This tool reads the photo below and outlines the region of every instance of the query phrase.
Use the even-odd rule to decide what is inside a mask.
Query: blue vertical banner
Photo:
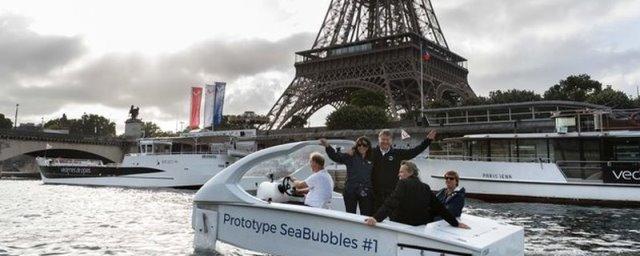
[[[223,119],[223,112],[224,100],[226,83],[224,82],[215,82],[215,91],[214,112],[214,126],[217,126],[221,124]]]

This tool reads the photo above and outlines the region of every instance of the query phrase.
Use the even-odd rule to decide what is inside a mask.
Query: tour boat
[[[99,160],[54,158],[37,158],[43,184],[60,184],[131,187],[162,187],[196,189],[202,186],[205,182],[238,159],[255,150],[255,130],[238,130],[234,131],[225,131],[186,133],[178,137],[156,138],[144,138],[138,140],[138,153],[126,154],[121,164],[106,164]],[[257,182],[247,181],[247,187]]]
[[[251,154],[232,164],[206,183],[195,195],[192,216],[192,226],[195,231],[194,244],[196,251],[214,251],[218,241],[252,251],[277,255],[462,255],[524,255],[524,228],[494,220],[463,214],[459,220],[472,228],[464,229],[452,227],[444,221],[440,221],[420,226],[411,226],[386,220],[373,227],[364,224],[365,216],[345,212],[341,196],[334,192],[330,209],[311,208],[300,204],[301,199],[290,195],[291,184],[287,174],[302,180],[312,174],[308,164],[310,152],[324,153],[324,148],[315,141],[304,141],[275,146]],[[245,177],[266,174],[273,180],[261,183],[256,191],[244,189],[240,183]],[[344,166],[339,166],[326,158],[325,167],[331,174],[335,169],[344,170]],[[351,147],[353,142],[332,140],[328,142],[342,149]]]
[[[429,175],[423,178],[432,188],[437,190],[444,187],[444,172],[451,170],[458,171],[460,178],[460,186],[465,187],[467,196],[492,201],[529,201],[547,203],[562,203],[586,205],[603,205],[627,207],[640,207],[640,131],[620,130],[618,131],[606,131],[538,133],[498,134],[481,134],[445,139],[442,149],[438,152],[431,151],[430,156],[415,159],[419,167]]]

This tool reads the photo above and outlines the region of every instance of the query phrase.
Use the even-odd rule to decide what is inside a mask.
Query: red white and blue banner
[[[226,83],[222,82],[216,82],[215,85],[215,95],[214,110],[213,108],[214,113],[213,122],[214,122],[214,126],[217,126],[221,124],[223,120],[223,111],[225,92]]]
[[[200,122],[200,114],[202,95],[203,88],[201,87],[192,87],[191,94],[191,101],[189,129],[195,129],[199,128]]]
[[[205,88],[204,101],[205,99],[204,110],[204,118],[203,125],[204,123],[204,128],[211,127],[212,127],[214,116],[214,112],[215,90],[215,85],[206,85]]]

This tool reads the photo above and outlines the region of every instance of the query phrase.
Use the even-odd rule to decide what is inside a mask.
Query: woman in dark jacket
[[[437,193],[436,192],[436,197],[440,202],[444,204],[447,209],[456,217],[460,217],[465,203],[465,188],[459,188],[459,176],[456,172],[451,170],[445,173],[444,177],[446,187],[442,189]]]
[[[452,226],[463,228],[470,228],[466,225],[458,221],[444,206],[441,202],[436,199],[429,186],[421,182],[418,177],[419,170],[413,162],[406,161],[402,163],[399,172],[399,181],[391,195],[384,203],[382,207],[371,217],[364,220],[367,224],[372,226],[389,216],[391,221],[402,223],[415,226],[427,224],[433,221],[434,216],[441,216]]]
[[[373,209],[373,198],[371,176],[373,168],[373,164],[371,160],[371,143],[366,137],[359,137],[350,152],[346,153],[336,152],[334,148],[329,145],[325,139],[320,140],[321,145],[325,146],[328,157],[337,163],[345,164],[347,168],[347,175],[343,197],[346,211],[350,213],[355,213],[359,205],[361,215],[371,216]]]

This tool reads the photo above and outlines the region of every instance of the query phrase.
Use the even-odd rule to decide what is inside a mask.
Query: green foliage
[[[388,105],[386,97],[382,92],[361,89],[354,92],[351,97],[349,104],[352,105],[362,107],[368,106],[372,106],[381,108],[386,109]]]
[[[166,132],[162,130],[161,129],[158,125],[152,122],[145,122],[143,125],[144,137],[168,137],[175,136],[176,134],[172,132]]]
[[[548,89],[544,94],[544,100],[567,100],[572,101],[585,102],[590,95],[598,92],[602,90],[602,84],[598,81],[592,80],[590,76],[586,74],[579,75],[572,75],[561,81],[557,84]]]
[[[510,89],[511,90],[504,91],[498,90],[490,92],[489,97],[489,101],[492,104],[503,104],[508,103],[523,102],[538,101],[543,100],[541,96],[533,91],[526,90]]]
[[[612,86],[608,86],[605,89],[598,92],[592,94],[587,98],[587,102],[595,104],[603,105],[608,106],[614,108],[618,108],[622,109],[627,108],[634,108],[634,103],[624,92],[615,90],[610,87]]]
[[[424,104],[426,105],[425,108],[433,109],[436,108],[445,108],[454,107],[455,105],[451,102],[447,100],[443,99],[439,99],[435,100],[428,101]]]
[[[353,105],[348,105],[338,109],[329,115],[326,120],[326,127],[331,130],[352,129],[377,129],[385,127],[389,121],[389,118],[385,109],[379,107],[371,106],[360,107]]]
[[[45,123],[44,127],[48,129],[68,129],[70,134],[81,135],[111,136],[115,136],[115,123],[104,117],[99,115],[84,113],[80,119],[67,119],[66,115],[62,114],[64,115],[60,118],[51,120]]]
[[[490,104],[490,99],[486,97],[482,96],[476,96],[478,97],[464,99],[462,102],[463,107],[464,106],[468,106],[483,105]]]
[[[251,129],[255,129],[260,125],[268,123],[269,119],[263,116],[256,115],[253,113],[247,114],[249,113],[245,113],[240,115],[224,115],[223,118],[222,123],[214,128],[217,130],[228,130]],[[306,124],[306,121],[302,125]]]
[[[331,130],[346,129],[375,129],[385,127],[388,123],[390,118],[387,113],[387,110],[389,106],[385,94],[380,92],[361,89],[354,92],[349,100],[349,104],[338,109],[331,113],[326,119],[326,127]]]
[[[0,113],[0,129],[9,129],[13,128],[13,124],[11,120],[10,119],[5,117],[5,115]]]
[[[307,123],[308,122],[301,117],[297,115],[294,115],[288,123],[283,126],[283,128],[303,128]]]

